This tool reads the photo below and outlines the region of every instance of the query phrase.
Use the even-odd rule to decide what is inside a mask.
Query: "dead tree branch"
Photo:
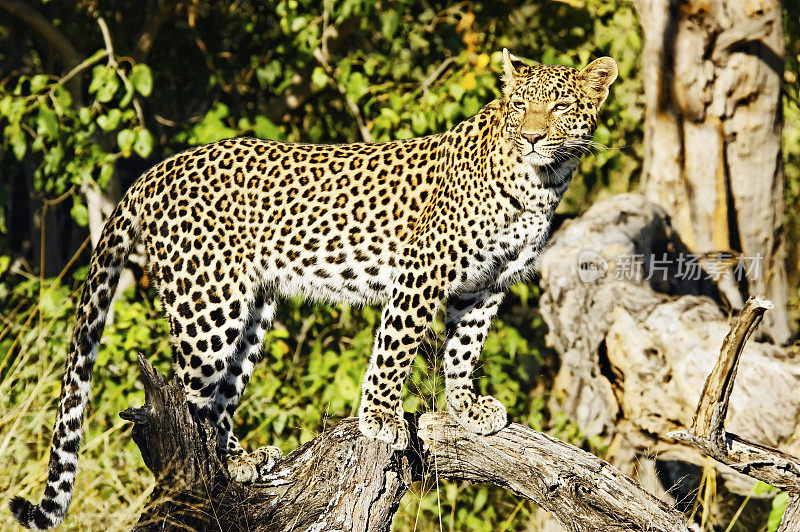
[[[664,209],[635,194],[621,194],[597,202],[581,216],[565,222],[553,235],[540,261],[542,295],[538,306],[549,328],[548,341],[559,354],[560,368],[554,384],[550,409],[563,412],[579,426],[585,435],[599,437],[609,444],[605,459],[661,497],[673,497],[676,502],[692,499],[706,455],[665,435],[691,427],[705,380],[718,359],[721,346],[732,325],[712,284],[711,275],[677,236]],[[796,392],[800,387],[800,351],[771,344],[756,337],[745,343],[735,388],[731,394],[727,428],[740,436],[800,456],[800,442],[794,437],[800,413]],[[716,469],[726,490],[744,496],[751,492],[755,480],[720,464]],[[734,276],[728,263],[727,275]]]
[[[689,531],[683,517],[601,459],[551,437],[514,423],[492,436],[479,436],[464,431],[445,414],[425,414],[409,421],[417,437],[405,452],[392,452],[387,445],[361,436],[354,418],[345,419],[281,459],[263,483],[244,485],[232,481],[216,452],[214,431],[207,425],[198,428],[187,407],[182,386],[178,382],[167,383],[143,357],[138,358],[147,401],[143,407],[127,409],[121,417],[134,422],[133,438],[157,481],[150,502],[135,530],[259,530],[282,531],[308,530],[389,531],[392,517],[412,483],[436,475],[440,478],[497,484],[546,508],[568,531],[620,530]]]
[[[741,473],[786,491],[790,497],[779,532],[800,532],[800,459],[770,447],[751,442],[725,431],[724,424],[730,397],[744,345],[749,337],[759,324],[764,313],[773,307],[771,302],[760,296],[754,296],[748,300],[723,343],[718,360],[706,381],[693,424],[689,430],[671,432],[669,436],[693,446],[709,456]]]
[[[366,142],[373,142],[374,140],[357,104],[347,92],[346,88],[337,79],[334,69],[330,63],[330,52],[328,42],[338,37],[338,29],[330,24],[330,1],[324,2],[323,25],[323,29],[319,47],[314,50],[313,55],[315,59],[319,62],[343,99],[346,106],[350,113],[356,121],[362,138]]]

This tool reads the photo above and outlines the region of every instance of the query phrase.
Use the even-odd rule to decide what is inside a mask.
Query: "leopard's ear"
[[[603,104],[609,93],[609,88],[616,79],[618,75],[618,68],[616,62],[611,57],[602,57],[592,62],[580,71],[579,76],[583,83],[584,87],[590,95],[595,98],[596,104],[599,107]]]
[[[516,84],[516,75],[518,71],[524,64],[522,61],[513,55],[505,48],[503,50],[503,84],[504,82],[503,92],[506,97],[510,95]]]

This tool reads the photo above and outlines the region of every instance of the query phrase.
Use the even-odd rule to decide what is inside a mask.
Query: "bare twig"
[[[449,68],[451,64],[457,62],[457,58],[453,57],[448,57],[424,80],[423,81],[420,86],[423,96],[427,95],[429,91],[432,84]]]
[[[330,2],[325,0],[323,15],[323,29],[320,41],[320,46],[314,50],[313,54],[315,58],[323,68],[342,97],[350,113],[357,122],[362,138],[365,142],[373,142],[374,140],[357,104],[347,93],[346,89],[337,79],[333,68],[330,64],[330,54],[328,46],[329,40],[334,39],[338,36],[338,29],[334,26],[330,25]]]
[[[27,1],[15,0],[0,0],[0,8],[15,16],[24,22],[41,36],[64,61],[64,69],[71,69],[80,62],[80,54],[69,39],[43,15],[31,7]],[[63,81],[77,105],[82,102],[80,82],[74,81],[67,84],[71,76]]]
[[[110,33],[106,22],[103,17],[98,17],[97,21],[102,33],[108,57],[108,67],[114,68],[127,87],[132,87],[124,70],[119,65],[116,58]],[[132,101],[140,126],[145,127],[145,120],[143,111],[140,103],[134,92]]]
[[[786,491],[790,497],[779,532],[800,532],[800,459],[767,446],[748,441],[724,430],[724,424],[733,385],[744,344],[760,322],[765,311],[772,308],[772,303],[761,296],[749,298],[723,343],[718,361],[707,379],[698,405],[697,414],[690,430],[670,432],[668,436],[697,448],[709,456],[741,473]]]
[[[98,62],[100,60],[108,55],[108,51],[106,50],[101,53],[93,55],[74,67],[71,71],[58,80],[60,84],[64,84],[70,80],[76,75]]]

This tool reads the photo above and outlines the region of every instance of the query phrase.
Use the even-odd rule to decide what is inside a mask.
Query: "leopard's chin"
[[[557,160],[552,156],[546,156],[539,153],[534,149],[533,149],[523,156],[524,161],[529,164],[535,167],[547,167],[553,165]]]
[[[546,157],[536,154],[537,159],[528,159],[529,163],[535,168],[538,178],[545,187],[557,187],[563,184],[573,174],[577,167],[579,162],[577,158]]]

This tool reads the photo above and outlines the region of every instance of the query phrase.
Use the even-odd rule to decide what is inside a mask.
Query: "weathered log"
[[[772,302],[757,296],[748,300],[723,343],[718,360],[705,383],[691,428],[687,431],[674,431],[668,436],[693,446],[709,456],[741,473],[788,492],[789,500],[778,532],[800,532],[800,521],[797,514],[800,503],[800,459],[766,446],[746,440],[725,430],[724,425],[729,403],[742,353],[746,341],[758,325],[765,311],[772,308]]]
[[[551,407],[565,412],[589,436],[605,436],[610,446],[605,458],[631,476],[655,465],[652,460],[686,462],[703,467],[707,457],[665,436],[670,432],[690,427],[705,378],[716,361],[724,337],[730,329],[727,313],[708,273],[714,273],[707,263],[691,264],[687,249],[674,230],[664,209],[635,194],[623,194],[596,203],[580,217],[566,222],[553,236],[540,264],[543,295],[539,307],[550,330],[548,339],[562,358]],[[745,346],[740,373],[730,401],[730,429],[745,437],[798,455],[800,444],[793,436],[800,419],[800,357],[797,351],[753,340]],[[748,495],[754,481],[722,466],[718,470],[729,490]],[[661,472],[664,486],[651,488],[663,495],[687,474],[687,468]],[[696,267],[700,280],[684,274]]]
[[[415,436],[408,451],[392,452],[388,445],[361,436],[354,418],[345,419],[281,459],[263,482],[246,485],[232,481],[216,450],[214,432],[207,423],[200,430],[187,407],[182,386],[158,375],[143,357],[138,358],[147,402],[142,408],[130,408],[120,415],[134,422],[133,438],[157,481],[150,501],[135,530],[267,530],[274,531],[321,530],[374,531],[390,529],[392,516],[412,483],[436,475],[440,478],[495,483],[546,508],[568,531],[620,530],[689,531],[683,517],[606,462],[582,450],[517,424],[511,424],[493,436],[477,436],[462,429],[446,414],[426,414],[409,420]]]

